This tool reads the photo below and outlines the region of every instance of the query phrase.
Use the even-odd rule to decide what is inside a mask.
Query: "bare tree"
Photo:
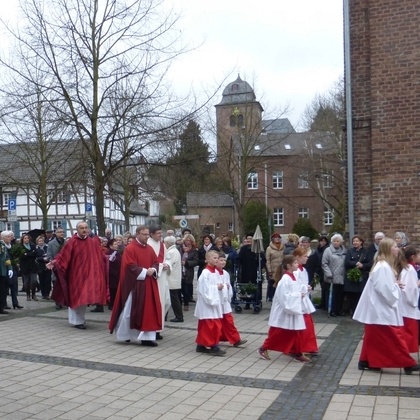
[[[56,202],[58,198],[66,200],[71,194],[76,192],[86,180],[86,174],[82,174],[79,155],[74,153],[80,145],[76,142],[67,142],[69,131],[57,114],[55,107],[50,105],[54,100],[51,89],[41,87],[46,85],[42,70],[32,63],[32,71],[26,74],[32,83],[28,83],[26,89],[22,89],[16,78],[10,78],[4,81],[0,94],[3,96],[1,135],[4,142],[0,145],[1,163],[1,170],[5,178],[4,183],[10,188],[24,191],[29,199],[42,211],[42,226],[47,229],[49,208]],[[23,61],[21,65],[23,70],[27,63]]]
[[[305,110],[303,118],[305,127],[311,134],[312,140],[307,143],[306,148],[309,163],[306,167],[308,171],[308,181],[311,188],[323,201],[326,208],[333,212],[335,221],[333,229],[344,231],[346,211],[346,189],[344,168],[345,156],[343,141],[343,123],[345,115],[344,81],[341,77],[325,94],[316,96],[312,102]]]
[[[1,59],[1,63],[25,82],[21,89],[33,82],[29,76],[35,64],[43,69],[44,82],[37,84],[44,98],[70,130],[72,138],[81,141],[83,155],[90,168],[95,198],[96,213],[99,232],[103,233],[105,229],[105,195],[114,173],[132,158],[151,150],[161,141],[159,137],[163,131],[179,122],[187,112],[180,112],[184,104],[174,98],[164,80],[170,61],[186,50],[179,43],[179,33],[174,29],[178,17],[171,11],[165,13],[160,0],[128,0],[123,2],[116,0],[20,0],[23,14],[21,28],[16,30],[4,24],[17,43],[17,51],[25,66],[16,65],[14,60]],[[50,94],[55,100],[49,100]]]

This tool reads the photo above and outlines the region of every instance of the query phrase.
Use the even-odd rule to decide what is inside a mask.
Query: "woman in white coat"
[[[168,236],[164,238],[164,243],[167,249],[165,262],[169,267],[166,274],[168,283],[171,304],[175,317],[169,321],[171,322],[184,322],[181,301],[181,281],[182,275],[181,256],[176,244],[176,238],[173,236]]]
[[[401,299],[401,293],[400,288],[404,286],[396,279],[395,260],[399,252],[396,242],[388,237],[380,242],[377,258],[354,314],[353,319],[365,324],[362,348],[358,365],[359,370],[371,369],[376,370],[383,368],[404,368],[405,374],[410,374],[414,371],[420,370],[420,366],[410,355],[405,339],[403,319],[399,309],[399,299]]]

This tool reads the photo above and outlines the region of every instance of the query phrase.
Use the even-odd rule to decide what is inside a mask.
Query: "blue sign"
[[[187,227],[188,223],[186,219],[181,219],[179,223],[179,224],[181,228],[185,228]]]
[[[88,212],[92,212],[92,204],[90,203],[85,203],[85,211]]]
[[[11,211],[16,210],[16,200],[14,199],[9,199],[8,202],[8,210]]]

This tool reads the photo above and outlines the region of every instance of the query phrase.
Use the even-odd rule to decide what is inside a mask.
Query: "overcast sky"
[[[183,10],[182,26],[185,38],[204,42],[202,47],[186,56],[174,65],[172,71],[174,82],[186,85],[192,82],[198,87],[202,85],[215,86],[228,74],[233,71],[227,82],[235,80],[238,73],[254,87],[257,96],[266,111],[277,111],[289,105],[289,111],[286,115],[296,127],[306,106],[310,103],[316,94],[325,92],[344,74],[343,51],[343,31],[342,0],[214,0],[210,1],[190,0],[171,0],[177,10]],[[221,92],[215,99],[215,104],[221,101]]]
[[[185,41],[203,45],[196,50],[185,55],[172,65],[170,73],[174,88],[180,92],[187,92],[192,85],[197,92],[204,89],[210,91],[229,75],[226,83],[235,80],[238,74],[253,86],[258,99],[266,111],[276,114],[288,105],[289,111],[285,116],[289,118],[294,126],[299,126],[301,116],[307,104],[309,104],[317,93],[325,93],[344,72],[343,57],[343,37],[342,0],[210,0],[165,0],[183,15],[179,24]],[[13,16],[19,0],[2,0],[1,13],[2,17]],[[221,101],[222,88],[214,100],[214,104]]]

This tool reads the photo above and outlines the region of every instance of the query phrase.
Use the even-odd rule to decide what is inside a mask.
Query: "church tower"
[[[256,99],[255,93],[249,84],[241,79],[239,75],[237,79],[227,85],[223,91],[221,103],[215,105],[216,111],[217,137],[217,153],[218,159],[223,158],[226,150],[228,150],[233,136],[240,135],[244,133],[248,136],[259,136],[262,129],[262,115],[263,109],[260,103]]]

